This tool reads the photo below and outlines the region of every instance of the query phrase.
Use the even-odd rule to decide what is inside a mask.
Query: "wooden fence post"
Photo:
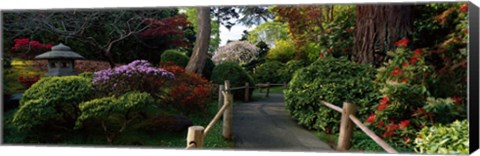
[[[266,92],[266,97],[269,97],[270,86],[270,82],[267,82],[267,86],[265,87],[267,87]]]
[[[227,95],[224,99],[225,105],[228,105],[227,109],[224,111],[223,118],[223,137],[228,140],[231,140],[232,138],[232,132],[231,134],[232,124],[233,106],[233,96],[230,91],[230,83],[227,79],[225,82],[225,89],[227,93],[226,95]]]
[[[248,102],[249,100],[249,84],[247,81],[245,84],[245,102]]]
[[[223,105],[223,100],[224,102],[223,98],[224,99],[222,92],[224,91],[224,85],[219,85],[218,100],[218,110],[220,110],[220,109]]]
[[[287,83],[288,82],[284,82],[284,84],[283,82],[284,88],[288,88]]]
[[[194,143],[196,145],[192,148],[203,148],[204,138],[203,134],[204,128],[205,127],[199,126],[191,126],[188,128],[187,139],[187,146],[188,148],[190,144]]]
[[[352,136],[354,126],[355,126],[348,116],[351,114],[355,114],[356,110],[356,106],[353,104],[346,102],[344,102],[343,105],[342,115],[341,119],[340,132],[338,140],[337,150],[341,151],[345,151],[349,149],[350,147]]]

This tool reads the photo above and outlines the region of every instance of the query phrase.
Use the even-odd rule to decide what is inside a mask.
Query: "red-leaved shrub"
[[[178,109],[182,112],[187,114],[196,111],[201,111],[206,112],[207,105],[209,102],[211,91],[211,84],[205,79],[199,75],[194,73],[186,72],[184,68],[174,65],[170,65],[162,67],[166,70],[173,73],[175,76],[175,80],[166,85],[170,88],[168,95],[164,102],[173,106]]]

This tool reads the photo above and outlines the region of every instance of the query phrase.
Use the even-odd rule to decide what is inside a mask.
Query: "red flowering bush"
[[[37,55],[47,51],[51,49],[52,45],[50,44],[44,43],[40,43],[40,42],[35,40],[31,40],[28,38],[21,38],[17,39],[14,39],[15,44],[14,45],[11,49],[13,51],[12,55],[25,59],[31,59]]]
[[[459,104],[463,99],[459,97],[442,97],[436,98],[434,93],[436,85],[432,86],[440,77],[432,66],[425,62],[426,50],[420,49],[411,50],[407,49],[409,41],[408,39],[403,39],[395,43],[398,47],[395,51],[391,51],[386,54],[392,58],[387,62],[385,66],[377,69],[378,72],[375,80],[380,86],[380,91],[383,95],[378,104],[374,106],[375,112],[366,118],[366,123],[370,124],[379,136],[396,147],[402,147],[406,149],[412,149],[413,145],[411,142],[416,137],[417,131],[426,126],[430,126],[436,123],[447,123],[462,117],[465,113],[465,107]]]
[[[26,88],[28,89],[31,86],[35,83],[40,80],[40,76],[38,75],[20,75],[18,79],[21,84]]]
[[[211,90],[211,84],[205,79],[200,75],[194,73],[186,72],[185,69],[176,65],[169,65],[162,67],[166,70],[174,74],[175,76],[175,80],[168,83],[165,85],[170,88],[170,90],[163,102],[167,104],[171,105],[176,108],[182,112],[188,114],[200,110],[205,112],[210,98]]]

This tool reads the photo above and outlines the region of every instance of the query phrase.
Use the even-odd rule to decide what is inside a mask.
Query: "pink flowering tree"
[[[224,62],[235,62],[241,65],[247,64],[256,59],[259,53],[259,49],[253,44],[250,43],[246,41],[233,41],[235,42],[231,42],[224,46],[218,48],[216,53],[215,54],[212,58],[212,59],[216,64],[220,64]]]

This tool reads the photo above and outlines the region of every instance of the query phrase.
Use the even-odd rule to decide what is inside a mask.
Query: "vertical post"
[[[187,139],[187,146],[188,148],[190,144],[195,143],[195,146],[192,148],[203,148],[204,139],[203,136],[204,127],[200,126],[191,126],[188,128]]]
[[[249,84],[247,81],[245,84],[245,102],[248,102],[249,100],[249,87],[250,89]]]
[[[349,149],[350,147],[353,130],[354,126],[355,126],[353,122],[350,120],[349,115],[351,114],[355,114],[356,110],[356,106],[353,104],[346,102],[344,102],[343,107],[342,115],[341,119],[340,132],[338,140],[337,150],[341,151],[345,151]]]
[[[284,88],[288,88],[287,83],[288,82],[284,82],[284,84],[283,82]]]
[[[231,134],[232,124],[233,106],[233,96],[230,92],[230,83],[227,79],[225,82],[226,97],[224,97],[225,105],[228,105],[226,110],[224,111],[223,118],[223,137],[228,140],[231,140],[232,138],[232,132]]]
[[[218,100],[218,110],[220,110],[220,109],[223,105],[224,97],[222,93],[224,90],[224,85],[219,85]]]
[[[266,97],[269,97],[270,86],[270,82],[267,82],[267,86],[265,87],[267,87],[266,92]]]

